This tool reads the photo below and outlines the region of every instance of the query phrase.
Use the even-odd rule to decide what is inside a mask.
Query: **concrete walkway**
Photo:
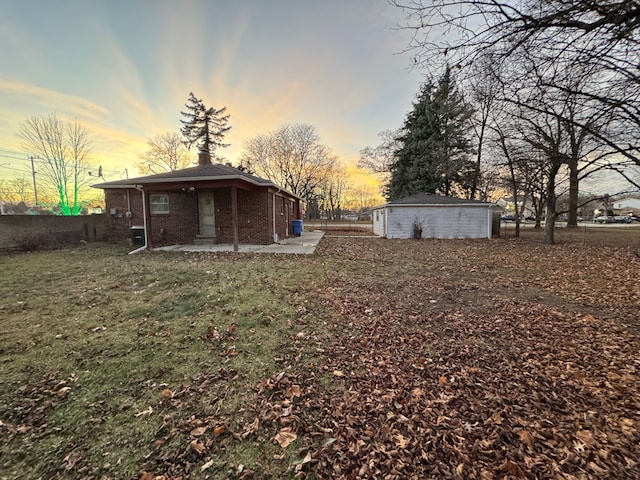
[[[279,243],[275,243],[268,245],[238,244],[238,253],[264,253],[287,254],[313,254],[317,246],[324,234],[324,231],[303,231],[302,236],[289,238]],[[179,245],[159,247],[152,250],[156,251],[206,252],[233,252],[233,244],[214,244],[212,245]]]

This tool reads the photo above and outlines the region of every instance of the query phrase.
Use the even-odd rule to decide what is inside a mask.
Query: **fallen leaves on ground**
[[[285,427],[278,432],[273,439],[283,448],[285,448],[298,437],[291,429],[291,427]]]
[[[154,437],[144,444],[137,477],[156,480],[203,478],[263,478],[278,475],[300,478],[423,478],[486,479],[541,478],[576,480],[595,478],[640,478],[640,397],[638,375],[640,288],[640,261],[623,250],[569,245],[550,247],[520,241],[390,241],[362,238],[329,238],[321,243],[318,256],[299,260],[316,264],[313,279],[281,290],[295,310],[276,350],[268,354],[275,362],[257,383],[230,367],[248,352],[234,349],[243,328],[225,320],[202,326],[207,331],[195,340],[229,368],[208,368],[170,386],[140,382],[140,390],[157,389],[125,414],[136,424],[157,422]],[[44,434],[52,410],[81,393],[73,377],[45,371],[35,382],[15,388],[19,401],[0,422],[0,432],[11,441]],[[68,478],[98,478],[100,465],[92,465],[82,442],[69,442],[52,468]],[[225,462],[231,451],[245,447],[263,456],[234,464]],[[251,400],[234,409],[224,408],[233,397]],[[98,422],[102,402],[90,405]]]
[[[517,275],[524,255],[498,262],[490,275],[468,253],[478,245],[469,241],[451,258],[432,258],[443,250],[438,241],[421,243],[426,252],[412,250],[407,253],[439,267],[419,276],[420,268],[379,277],[337,272],[328,284],[316,288],[317,307],[335,311],[332,327],[334,338],[322,346],[323,363],[318,367],[329,383],[319,382],[315,371],[290,378],[305,390],[305,408],[294,409],[297,436],[316,446],[310,471],[320,478],[444,478],[464,479],[513,478],[640,478],[640,435],[638,431],[640,399],[638,376],[640,343],[637,328],[638,295],[619,308],[614,300],[601,297],[615,284],[612,272],[605,272],[591,283],[592,296],[586,304],[582,283],[571,284],[569,266],[578,264],[585,253],[573,247],[541,247],[541,263],[564,256],[554,264],[553,274]],[[640,270],[634,260],[602,259],[625,277],[620,288],[637,289]],[[357,248],[352,240],[332,239],[323,254],[351,257],[350,250]],[[380,250],[359,239],[358,257],[380,262]],[[501,294],[514,289],[523,291],[521,299]],[[336,440],[322,447],[321,440],[330,436]],[[391,255],[385,260],[392,270],[393,259]]]

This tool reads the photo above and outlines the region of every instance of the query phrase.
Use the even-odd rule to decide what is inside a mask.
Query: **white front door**
[[[200,235],[214,237],[215,235],[215,218],[214,197],[213,192],[199,192],[198,195],[199,219],[199,225]]]

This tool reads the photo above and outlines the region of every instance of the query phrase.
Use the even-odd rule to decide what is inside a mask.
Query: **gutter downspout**
[[[128,187],[126,191],[127,193],[127,213],[128,211],[130,215],[131,213],[130,192],[130,190]],[[133,227],[132,226],[131,214],[130,216],[129,214],[129,228]]]
[[[134,188],[142,193],[142,206],[143,214],[144,236],[144,245],[130,252],[129,251],[129,255],[135,254],[147,249],[147,228],[146,207],[145,196],[144,191],[141,185],[134,185]]]
[[[273,199],[272,203],[273,223],[273,239],[274,243],[279,243],[279,240],[278,235],[276,229],[276,194],[280,193],[281,192],[281,188],[277,187],[277,192],[273,192],[272,195],[272,199]]]

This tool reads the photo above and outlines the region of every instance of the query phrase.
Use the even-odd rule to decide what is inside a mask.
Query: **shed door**
[[[199,192],[198,195],[199,217],[199,227],[200,235],[207,236],[215,236],[215,218],[214,199],[213,192]]]

